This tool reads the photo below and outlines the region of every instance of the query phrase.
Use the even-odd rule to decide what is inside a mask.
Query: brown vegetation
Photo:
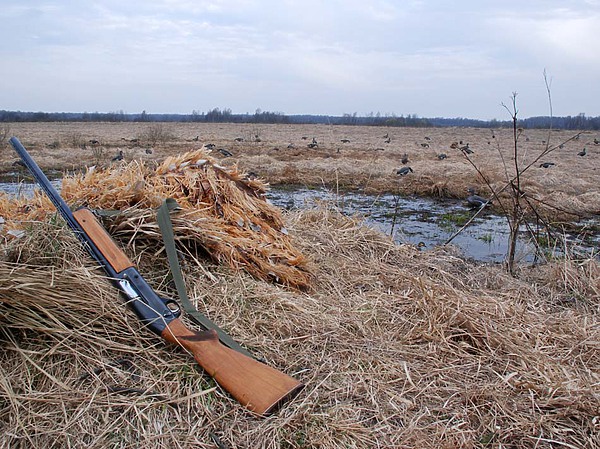
[[[200,265],[186,257],[185,272],[188,287],[199,307],[264,360],[308,384],[303,393],[270,419],[257,419],[195,369],[190,356],[166,345],[141,327],[114,290],[83,254],[71,234],[50,224],[35,225],[27,236],[7,246],[7,260],[0,264],[0,332],[2,337],[0,397],[3,405],[1,447],[213,447],[212,433],[227,447],[304,448],[440,447],[599,448],[599,340],[600,268],[597,261],[563,261],[535,269],[523,269],[518,280],[493,267],[476,267],[445,251],[421,252],[410,246],[399,246],[380,234],[325,208],[285,216],[295,243],[316,265],[314,291],[309,294],[291,291],[205,261]],[[132,254],[159,289],[171,293],[163,259],[146,252]]]
[[[386,192],[457,198],[467,197],[467,187],[473,186],[481,195],[490,195],[489,189],[459,149],[468,144],[473,153],[469,156],[498,192],[506,185],[505,163],[510,167],[514,149],[512,129],[440,128],[397,128],[309,125],[207,124],[192,123],[10,123],[11,135],[17,135],[44,169],[72,170],[95,164],[108,164],[120,148],[126,160],[163,161],[166,157],[197,149],[208,143],[215,144],[214,156],[221,159],[222,165],[238,164],[241,170],[255,173],[271,184],[326,185],[333,188],[362,190],[373,193]],[[549,146],[557,148],[525,172],[521,179],[522,186],[534,202],[537,209],[551,220],[571,220],[600,213],[600,190],[599,186],[600,150],[592,141],[600,136],[593,133],[578,134],[569,131],[525,130],[519,136],[520,166],[525,167]],[[9,151],[4,151],[0,160],[0,172],[15,172],[14,155]],[[395,173],[405,153],[414,172],[400,179]],[[234,157],[226,157],[218,152],[219,147],[228,150]],[[538,166],[544,161],[557,164],[547,169]],[[586,157],[577,156],[584,146],[588,149]],[[440,152],[449,156],[442,160],[438,159]],[[317,147],[309,148],[314,136]]]
[[[577,260],[569,257],[537,267],[519,267],[513,278],[497,266],[474,265],[445,248],[422,252],[410,245],[400,245],[352,217],[345,217],[326,206],[292,213],[269,209],[267,213],[288,229],[285,247],[310,265],[309,290],[293,289],[256,274],[245,264],[228,264],[220,257],[205,258],[202,225],[189,214],[175,219],[176,227],[190,238],[179,241],[184,275],[193,302],[236,339],[270,364],[307,384],[303,393],[272,417],[259,420],[197,369],[191,357],[146,331],[69,231],[50,215],[24,223],[24,236],[2,240],[0,262],[0,447],[181,448],[195,447],[334,448],[455,448],[600,448],[600,264],[596,258]],[[503,178],[502,164],[494,164],[494,149],[480,150],[486,132],[490,139],[506,138],[502,131],[476,130],[397,130],[370,128],[168,124],[174,138],[146,153],[145,147],[127,146],[117,141],[143,135],[142,125],[104,124],[111,135],[77,124],[53,124],[66,136],[79,131],[86,141],[98,139],[105,148],[93,183],[83,175],[67,181],[65,193],[75,199],[126,201],[119,209],[142,203],[131,217],[110,229],[150,283],[166,297],[175,293],[152,221],[144,214],[155,206],[152,195],[189,178],[184,169],[168,186],[152,180],[152,175],[183,161],[179,157],[157,164],[198,144],[192,140],[197,134],[235,154],[220,161],[225,166],[237,160],[244,171],[254,171],[267,181],[325,182],[332,185],[461,196],[468,185],[482,185],[462,156],[448,147],[454,141],[469,142],[480,168],[499,184]],[[598,200],[597,154],[588,148],[588,164],[579,163],[579,176],[568,175],[572,142],[568,154],[556,159],[558,170],[534,169],[526,187],[551,201],[570,196],[584,213]],[[79,168],[91,148],[48,148],[44,142],[62,142],[56,131],[44,137],[39,125],[13,125],[13,130],[44,168]],[[240,172],[226,170],[232,178],[211,177],[212,188],[238,198],[229,210],[247,216],[258,203],[248,202],[238,181],[260,190],[261,182],[245,180]],[[145,159],[144,185],[133,183],[136,163],[110,164],[117,147],[124,149],[126,160]],[[407,153],[414,173],[398,179],[394,174],[403,153]],[[382,151],[371,146],[388,131],[393,140]],[[194,197],[203,179],[194,178],[182,198]],[[566,175],[553,194],[547,191],[550,176]],[[10,172],[15,158],[3,152],[3,166]],[[301,150],[283,148],[284,134]],[[544,133],[527,132],[531,146]],[[438,143],[450,158],[437,160]],[[319,148],[304,148],[315,136]],[[430,148],[420,147],[426,135]],[[533,145],[523,156],[532,158]],[[351,143],[335,143],[346,136]]]

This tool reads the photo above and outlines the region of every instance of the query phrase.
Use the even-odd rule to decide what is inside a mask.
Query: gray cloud
[[[591,92],[600,72],[599,50],[600,6],[597,1],[466,1],[460,2],[424,1],[269,1],[248,0],[220,1],[173,0],[151,1],[102,0],[97,2],[8,0],[0,12],[0,42],[1,108],[27,110],[184,112],[227,107],[236,112],[252,112],[257,108],[288,113],[340,114],[373,112],[453,117],[506,118],[501,103],[517,90],[522,112],[531,115],[548,114],[548,104],[543,78],[544,68],[551,75],[554,113],[600,115],[600,109]]]

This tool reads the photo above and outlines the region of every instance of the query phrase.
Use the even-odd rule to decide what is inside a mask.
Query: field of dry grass
[[[240,169],[254,173],[271,184],[325,185],[334,188],[360,189],[367,192],[395,192],[437,197],[465,198],[470,185],[484,196],[490,195],[489,189],[460,150],[450,146],[455,142],[462,146],[468,144],[473,153],[469,156],[495,190],[501,190],[514,175],[512,129],[437,128],[432,129],[302,125],[207,124],[178,123],[10,123],[10,134],[19,137],[43,169],[72,170],[88,165],[107,164],[122,149],[126,160],[138,159],[156,161],[211,143],[215,145],[214,154],[224,165],[239,164]],[[559,147],[535,163],[521,177],[523,189],[541,213],[550,218],[571,220],[600,214],[600,146],[594,144],[600,133],[583,133],[576,139],[577,133],[557,130],[526,130],[520,134],[518,142],[520,166],[524,167],[535,161],[544,149]],[[14,172],[15,153],[7,147],[0,158],[0,173]],[[395,175],[405,153],[414,172],[402,177]],[[546,169],[538,166],[544,161],[557,164]],[[225,149],[234,156],[224,157],[217,149]],[[319,145],[315,148],[307,148],[314,138]],[[437,156],[443,152],[449,157],[440,161]],[[587,153],[584,157],[577,155],[584,147]]]
[[[600,449],[600,263],[597,258],[565,258],[534,267],[521,265],[511,277],[498,265],[474,265],[446,247],[425,251],[401,244],[328,206],[291,212],[277,210],[243,196],[261,184],[218,167],[235,163],[272,183],[326,184],[375,191],[399,191],[441,196],[464,196],[467,185],[484,185],[451,142],[468,142],[478,167],[498,186],[504,178],[496,141],[506,159],[510,158],[510,132],[469,129],[424,130],[338,127],[164,124],[160,131],[169,137],[146,153],[150,124],[11,124],[11,134],[17,135],[44,169],[76,169],[92,163],[112,168],[69,180],[63,194],[72,202],[125,204],[126,214],[104,223],[153,287],[166,297],[176,294],[153,219],[154,198],[179,192],[184,208],[174,222],[188,294],[197,307],[270,365],[307,384],[299,396],[270,418],[257,418],[240,405],[194,364],[193,357],[145,330],[68,229],[46,212],[48,201],[0,199],[0,214],[7,217],[3,228],[20,225],[12,217],[26,216],[21,237],[0,234],[0,448],[325,448],[516,448],[539,449],[574,448]],[[584,134],[549,155],[556,165],[547,170],[534,166],[524,183],[528,192],[586,213],[598,213],[598,151]],[[217,163],[187,164],[177,157],[154,169],[154,162],[212,142]],[[302,281],[280,282],[261,274],[277,264],[302,269]],[[525,131],[522,136],[524,158],[532,160],[549,133]],[[16,171],[14,151],[4,148],[0,167],[6,172]],[[405,152],[415,172],[400,178],[394,174]],[[147,165],[110,162],[119,147],[128,161],[141,157]],[[571,137],[563,131],[550,134],[555,145]],[[228,149],[234,156],[224,158],[217,148]],[[319,148],[306,148],[315,136]],[[435,156],[443,150],[449,157],[441,161]],[[261,227],[247,224],[260,217]],[[588,155],[576,156],[585,144]],[[143,185],[133,181],[143,174]]]
[[[140,324],[66,230],[50,224],[34,225],[26,237],[4,247],[5,259],[0,265],[0,447],[7,448],[317,448],[600,448],[600,266],[596,260],[559,262],[523,271],[514,279],[495,267],[475,267],[447,250],[420,252],[414,247],[396,245],[388,238],[326,208],[295,213],[285,217],[293,243],[314,263],[314,283],[310,292],[290,290],[210,262],[188,260],[184,270],[189,292],[197,306],[265,361],[307,384],[304,391],[275,415],[266,419],[254,417],[195,367],[192,357],[155,337]],[[126,248],[152,284],[165,294],[172,293],[164,260],[148,247],[138,253],[134,244]]]

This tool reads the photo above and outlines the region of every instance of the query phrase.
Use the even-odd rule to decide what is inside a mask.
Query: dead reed
[[[523,267],[517,278],[506,275],[500,267],[473,265],[447,250],[421,252],[411,246],[399,246],[383,235],[327,207],[282,216],[292,244],[314,264],[314,283],[311,292],[288,289],[209,259],[183,265],[191,298],[237,339],[274,366],[303,380],[308,386],[298,398],[269,419],[256,419],[195,368],[192,358],[145,331],[67,231],[58,224],[32,223],[24,237],[6,242],[0,270],[0,361],[1,447],[75,447],[164,448],[215,447],[217,437],[222,447],[269,448],[339,447],[362,448],[484,448],[600,448],[600,268],[597,260],[566,260],[533,269]],[[163,257],[136,245],[133,237],[126,250],[158,279],[162,277]]]
[[[264,197],[266,186],[261,180],[250,179],[235,168],[226,169],[217,164],[207,151],[201,149],[168,158],[155,169],[139,161],[102,168],[91,167],[83,174],[63,178],[61,196],[73,207],[85,206],[97,210],[119,212],[106,222],[112,234],[126,241],[135,240],[136,245],[155,252],[163,247],[162,238],[156,219],[156,210],[167,197],[177,200],[182,210],[172,219],[177,240],[195,252],[201,251],[220,263],[225,263],[236,269],[243,269],[262,279],[276,281],[295,288],[305,289],[310,287],[310,268],[306,259],[290,242],[279,209],[268,203]],[[23,227],[23,223],[42,220],[55,212],[54,205],[37,190],[33,198],[14,199],[6,195],[0,196],[0,216],[5,220],[4,235]]]

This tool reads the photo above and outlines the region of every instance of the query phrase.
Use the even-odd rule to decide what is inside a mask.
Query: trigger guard
[[[178,303],[174,300],[169,298],[160,297],[160,298],[165,305],[173,314],[176,318],[179,318],[181,314],[182,313],[181,308]]]

